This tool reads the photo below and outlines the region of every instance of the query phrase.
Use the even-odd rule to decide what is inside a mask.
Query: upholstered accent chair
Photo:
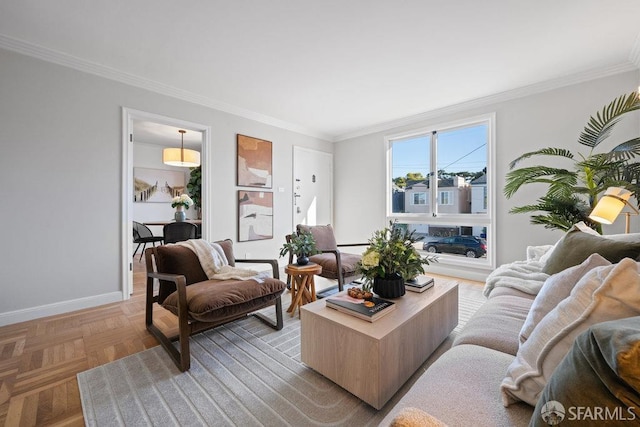
[[[217,242],[222,248],[230,266],[234,266],[241,262],[271,264],[272,277],[264,278],[261,283],[255,280],[210,280],[204,271],[197,256],[190,248],[179,245],[165,245],[146,249],[145,254],[147,270],[146,301],[146,316],[145,321],[147,329],[161,344],[181,371],[190,370],[189,336],[247,316],[251,314],[278,331],[283,327],[281,296],[286,286],[285,282],[280,281],[277,260],[259,259],[255,260],[235,259],[231,239]],[[157,303],[178,317],[178,335],[170,337],[153,322],[153,303]],[[275,305],[275,319],[255,311]],[[156,295],[154,291],[154,279],[159,279],[159,288]],[[171,342],[179,340],[179,348],[175,347]]]
[[[319,276],[338,281],[338,291],[343,291],[345,281],[357,277],[356,268],[357,263],[361,260],[361,255],[341,252],[338,247],[364,246],[368,246],[368,243],[343,244],[337,244],[333,228],[331,225],[320,225],[310,226],[299,224],[295,227],[298,233],[302,231],[311,233],[315,239],[317,248],[321,253],[309,257],[310,261],[322,266],[322,272]],[[293,254],[289,253],[289,263],[293,263]],[[290,283],[290,277],[287,277],[287,283]]]

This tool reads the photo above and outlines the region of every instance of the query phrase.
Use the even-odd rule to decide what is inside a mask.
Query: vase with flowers
[[[409,232],[407,228],[391,221],[388,227],[374,232],[373,237],[368,240],[369,246],[365,251],[357,265],[357,270],[364,280],[363,288],[372,290],[382,298],[396,298],[405,294],[404,282],[413,279],[420,274],[424,273],[424,265],[428,265],[432,262],[437,262],[436,256],[430,254],[423,257],[413,245],[422,238],[416,237],[414,231]]]
[[[172,200],[171,208],[177,208],[174,217],[176,222],[182,222],[186,220],[186,214],[185,209],[187,209],[194,204],[193,200],[186,194],[182,194],[182,195],[174,197]]]

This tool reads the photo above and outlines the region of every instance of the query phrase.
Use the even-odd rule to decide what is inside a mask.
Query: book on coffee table
[[[370,300],[366,300],[353,298],[346,294],[326,298],[326,306],[330,308],[335,309],[344,313],[372,322],[387,314],[395,309],[395,305],[393,302],[374,297]]]
[[[434,286],[434,278],[429,276],[421,275],[414,279],[405,282],[405,289],[409,291],[416,292],[423,292],[430,288]]]

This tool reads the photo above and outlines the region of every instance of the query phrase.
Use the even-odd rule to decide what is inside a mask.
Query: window
[[[450,191],[441,191],[439,194],[438,204],[443,205],[452,205],[453,203],[452,198],[453,200],[452,194],[454,194]]]
[[[427,193],[425,192],[420,192],[416,193],[413,193],[413,204],[416,205],[426,205],[426,199]]]
[[[492,235],[493,226],[492,197],[491,163],[494,141],[493,132],[495,115],[491,114],[463,121],[387,137],[388,165],[387,219],[403,224],[424,240],[419,249],[426,250],[426,242],[436,239],[452,238],[447,245],[454,248],[435,249],[434,244],[430,251],[436,250],[441,262],[460,263],[470,263],[479,267],[493,267],[495,258]],[[455,236],[463,236],[464,242],[453,243]]]

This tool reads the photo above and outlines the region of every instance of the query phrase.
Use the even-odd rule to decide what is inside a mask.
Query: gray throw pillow
[[[593,253],[597,253],[612,263],[616,263],[625,258],[637,259],[640,254],[640,242],[631,242],[614,240],[576,230],[572,230],[567,233],[556,245],[551,256],[547,261],[542,270],[545,274],[553,275],[570,267],[581,264],[585,260]]]
[[[549,425],[549,417],[556,415],[558,421],[562,418],[561,426],[608,425],[636,425],[640,420],[640,317],[632,317],[624,319],[600,323],[593,326],[576,338],[572,348],[556,369],[546,385],[538,401],[530,422],[529,427],[540,427]],[[585,408],[591,409],[588,414]]]

